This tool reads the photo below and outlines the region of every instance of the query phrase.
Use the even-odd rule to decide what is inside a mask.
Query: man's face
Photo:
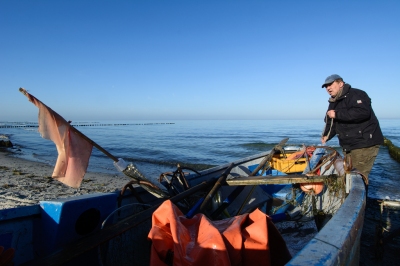
[[[333,83],[329,84],[328,83],[325,87],[327,91],[331,97],[335,97],[343,86],[344,83],[341,81],[334,81]]]

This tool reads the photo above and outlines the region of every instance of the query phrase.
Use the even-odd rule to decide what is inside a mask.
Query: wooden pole
[[[103,148],[98,144],[89,138],[74,127],[70,125],[71,130],[72,130],[87,141],[110,158],[115,162],[118,162],[118,159]]]
[[[256,176],[258,173],[260,169],[264,167],[266,163],[270,162],[273,156],[277,151],[281,150],[288,140],[290,138],[286,138],[282,140],[279,143],[273,147],[273,148],[270,152],[262,161],[253,171],[250,175],[251,176]],[[257,186],[253,186],[252,188],[243,202],[236,215],[239,215],[243,209],[245,205],[248,201],[250,197],[254,191],[256,187]]]
[[[285,145],[289,138],[284,138],[280,143],[275,146],[274,147],[271,151],[262,161],[257,167],[251,174],[251,176],[255,176],[258,172],[267,162],[271,161],[272,156],[278,151],[283,148],[284,144]]]
[[[203,212],[208,205],[219,189],[220,187],[226,183],[226,180],[230,172],[234,166],[234,165],[235,164],[231,163],[228,168],[224,171],[205,198],[203,202],[200,207],[200,211]]]
[[[290,175],[268,176],[238,176],[233,179],[226,180],[226,183],[230,186],[255,185],[255,186],[259,185],[274,184],[289,184],[306,183],[323,182],[327,179],[332,178],[336,179],[339,177],[336,174],[320,176],[310,176],[298,174],[296,175]]]

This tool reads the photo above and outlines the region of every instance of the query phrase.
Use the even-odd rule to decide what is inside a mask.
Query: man
[[[353,167],[363,174],[366,185],[368,185],[368,177],[379,150],[379,146],[383,144],[384,140],[377,117],[375,115],[371,105],[371,100],[366,92],[352,87],[344,82],[342,78],[338,75],[334,74],[326,78],[325,82],[323,83],[322,88],[325,88],[330,96],[328,110],[326,114],[325,121],[326,125],[321,139],[322,145],[337,135],[341,146],[345,155],[350,156]]]

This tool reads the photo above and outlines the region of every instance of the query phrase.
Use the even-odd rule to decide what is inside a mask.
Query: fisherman
[[[368,176],[371,170],[379,150],[380,145],[384,143],[383,135],[377,118],[371,106],[371,100],[367,94],[362,90],[350,87],[350,84],[346,84],[339,75],[334,74],[327,77],[322,85],[327,91],[330,96],[328,110],[325,117],[325,128],[320,141],[324,144],[336,135],[346,157],[351,159],[352,166],[364,176],[365,183],[368,188]]]

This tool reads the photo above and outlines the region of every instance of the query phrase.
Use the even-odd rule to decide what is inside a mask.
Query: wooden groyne
[[[105,123],[90,122],[86,123],[71,123],[72,126],[77,127],[93,127],[114,126],[129,126],[148,125],[167,125],[176,124],[168,122],[164,123]],[[2,125],[0,123],[0,128],[35,128],[39,127],[37,123],[29,122],[26,123],[22,122],[7,122]]]
[[[387,146],[389,151],[390,156],[398,162],[400,162],[400,148],[394,145],[389,139],[385,138],[384,139],[384,146]]]

